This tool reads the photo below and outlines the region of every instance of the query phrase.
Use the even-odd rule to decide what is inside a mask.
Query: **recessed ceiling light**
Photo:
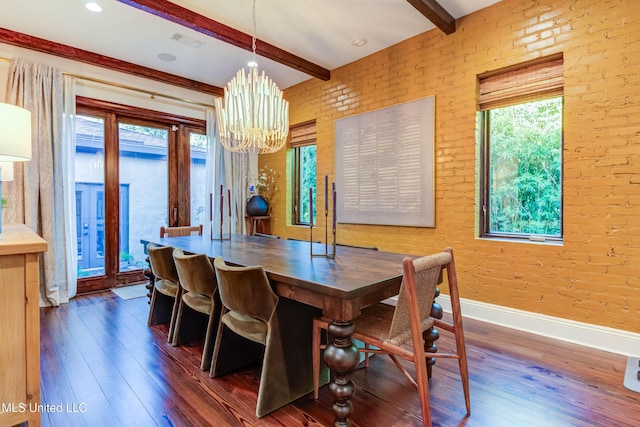
[[[353,39],[352,44],[354,46],[359,47],[363,46],[367,44],[367,40],[368,39],[364,38]]]
[[[98,4],[94,2],[89,2],[85,4],[85,7],[89,10],[93,12],[100,12],[102,11],[102,7]]]
[[[176,61],[176,56],[173,55],[168,53],[161,53],[156,56],[160,59],[160,60],[168,62],[172,62]]]

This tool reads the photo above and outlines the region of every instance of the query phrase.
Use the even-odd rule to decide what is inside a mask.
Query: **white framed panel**
[[[429,227],[435,227],[434,164],[434,122],[435,100],[432,96],[421,99],[336,120],[335,125],[337,212],[337,223],[347,223]]]

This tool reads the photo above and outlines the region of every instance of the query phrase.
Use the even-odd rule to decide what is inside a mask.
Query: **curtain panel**
[[[62,72],[50,66],[32,63],[23,59],[15,59],[10,66],[6,98],[6,102],[25,108],[32,113],[32,157],[31,161],[15,165],[15,181],[9,190],[10,206],[7,210],[7,222],[25,223],[47,241],[49,248],[40,258],[41,281],[40,286],[40,306],[56,306],[69,300],[69,271],[75,271],[75,255],[69,242],[75,239],[75,232],[68,217],[75,216],[69,205],[69,188],[65,189],[65,164],[64,155],[68,154],[63,137],[63,113],[64,109]]]

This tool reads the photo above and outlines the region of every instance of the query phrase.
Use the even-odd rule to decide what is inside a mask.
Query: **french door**
[[[190,170],[192,161],[191,148],[195,135],[203,133],[205,122],[83,98],[78,98],[76,122],[76,154],[75,158],[78,259],[78,293],[106,289],[124,284],[145,281],[142,270],[147,267],[146,256],[139,238],[157,235],[161,226],[189,225],[191,218]]]

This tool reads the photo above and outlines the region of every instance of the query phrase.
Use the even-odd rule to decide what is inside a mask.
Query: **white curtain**
[[[258,155],[254,153],[234,153],[224,150],[224,169],[226,182],[230,183],[232,202],[233,217],[235,222],[233,230],[234,233],[243,234],[247,234],[247,226],[245,218],[247,201],[250,196],[249,187],[257,179],[258,163]]]
[[[232,153],[224,149],[222,145],[217,138],[217,125],[215,121],[215,111],[210,107],[207,111],[207,134],[209,138],[209,150],[207,160],[207,184],[211,186],[207,188],[207,201],[211,193],[213,200],[213,220],[208,229],[209,234],[213,226],[213,236],[220,236],[220,197],[221,185],[224,199],[223,213],[224,217],[223,232],[226,236],[229,229],[229,209],[228,196],[230,190],[231,196],[231,233],[246,234],[247,230],[247,225],[245,220],[246,204],[249,197],[249,186],[256,181],[258,170],[258,154],[252,154]]]
[[[77,234],[75,196],[75,159],[76,145],[75,141],[76,97],[76,78],[71,76],[63,76],[63,121],[62,136],[63,140],[61,157],[62,163],[62,176],[64,196],[63,201],[65,214],[64,218],[66,257],[67,280],[66,278],[67,289],[62,288],[62,303],[77,295]]]
[[[215,190],[226,183],[220,181],[220,173],[223,169],[222,162],[223,160],[221,144],[218,143],[216,136],[217,129],[216,124],[216,116],[213,107],[209,107],[206,112],[206,131],[208,138],[208,147],[206,165],[206,185],[207,215],[207,221],[204,228],[204,234],[211,237],[211,233],[219,233],[219,221],[220,217],[219,213],[220,201],[218,196],[219,192]]]
[[[21,59],[14,59],[10,68],[7,89],[6,102],[28,109],[32,115],[32,157],[31,161],[16,165],[14,185],[9,188],[9,195],[12,204],[7,210],[7,221],[25,224],[42,236],[48,243],[48,250],[40,257],[40,305],[56,305],[68,301],[70,284],[69,272],[75,268],[75,254],[71,241],[75,241],[75,229],[69,229],[70,224],[67,217],[74,216],[74,211],[69,211],[68,194],[69,189],[65,189],[64,158],[65,144],[63,138],[63,80],[61,71],[47,65],[37,64]],[[75,287],[75,277],[73,277],[73,287]]]

